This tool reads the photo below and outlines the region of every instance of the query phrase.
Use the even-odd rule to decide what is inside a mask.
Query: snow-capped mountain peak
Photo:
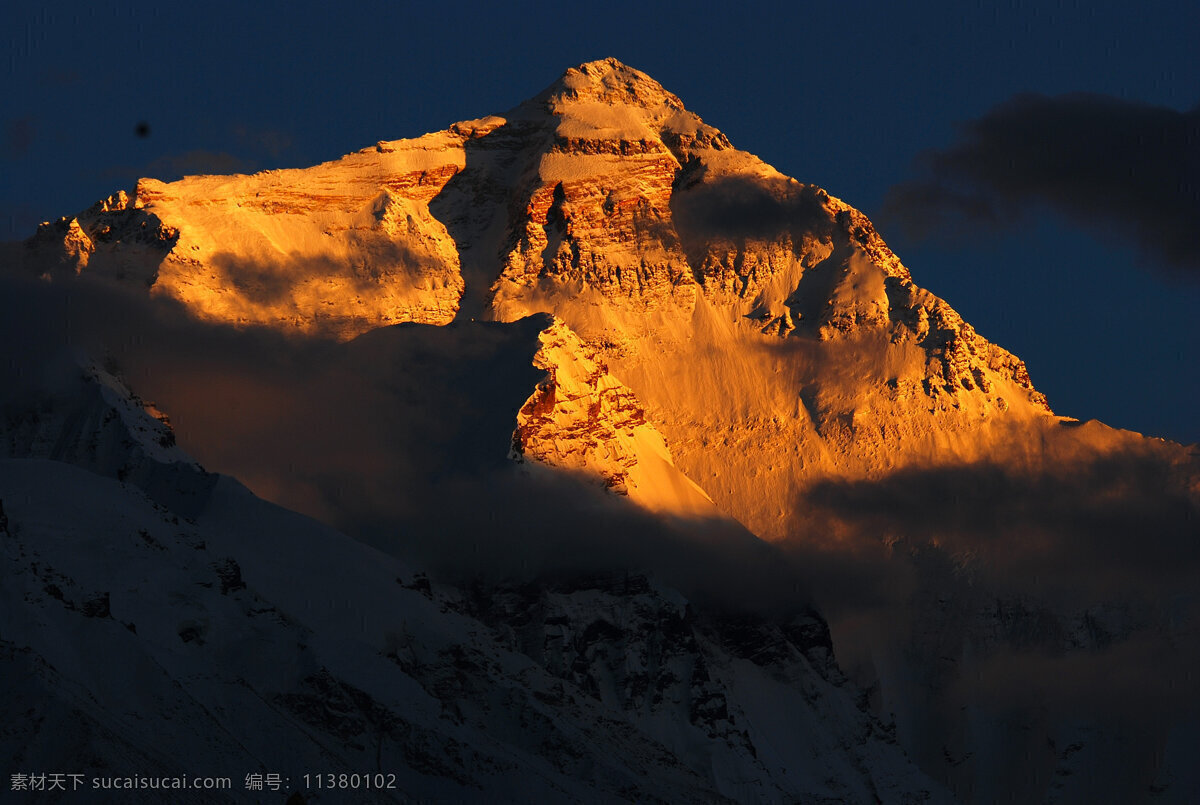
[[[509,109],[408,139],[385,140],[321,165],[243,175],[150,179],[39,229],[19,252],[23,277],[0,300],[5,344],[105,343],[115,361],[42,360],[49,350],[15,348],[0,376],[0,528],[8,574],[0,649],[41,718],[7,734],[11,754],[33,764],[66,745],[107,768],[124,756],[158,769],[179,758],[258,764],[285,745],[298,767],[399,768],[405,797],[434,800],[927,801],[945,797],[905,756],[970,800],[1194,799],[1195,697],[1198,478],[1195,449],[1054,415],[1020,358],[986,339],[900,260],[862,211],[743,152],[650,77],[611,58],[574,67],[539,94]],[[160,746],[151,737],[185,718],[203,729]],[[123,710],[130,667],[148,684]],[[129,391],[117,363],[162,410]],[[94,676],[80,657],[102,654]]]

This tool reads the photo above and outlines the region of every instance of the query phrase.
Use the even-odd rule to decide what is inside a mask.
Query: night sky
[[[669,4],[650,12],[637,3],[453,4],[207,3],[202,11],[162,4],[65,2],[3,12],[6,61],[0,161],[0,239],[24,239],[43,221],[76,212],[147,175],[170,180],[186,173],[239,172],[314,164],[375,143],[441,129],[456,121],[505,111],[554,81],[567,67],[611,55],[650,74],[736,144],[802,181],[815,183],[866,212],[922,285],[950,302],[982,335],[1020,355],[1056,412],[1187,442],[1200,441],[1195,402],[1200,396],[1200,105],[1200,3],[1100,3],[1075,1],[1046,3],[910,4]]]

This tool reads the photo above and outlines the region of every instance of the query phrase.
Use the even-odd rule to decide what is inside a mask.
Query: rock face
[[[559,82],[509,115],[525,124],[536,123],[541,142],[524,171],[527,178],[510,204],[507,217],[507,236],[500,248],[501,272],[491,290],[490,308],[501,317],[547,296],[590,296],[643,310],[666,306],[688,310],[693,306],[698,286],[672,225],[670,208],[675,181],[686,153],[677,149],[682,142],[729,148],[724,136],[684,109],[680,101],[644,75],[614,62],[597,62],[568,72]]]
[[[883,766],[874,748],[895,741],[888,730],[852,712],[840,694],[849,684],[834,662],[828,628],[820,617],[806,611],[779,623],[748,615],[710,617],[671,591],[644,577],[623,574],[579,579],[567,584],[502,588],[465,600],[465,609],[498,631],[505,646],[530,658],[556,681],[547,700],[556,704],[569,702],[579,690],[636,723],[679,756],[706,756],[702,763],[720,782],[722,795],[738,801],[773,802],[792,798],[839,801],[909,800],[915,793]],[[846,785],[841,781],[861,777],[834,772],[841,755],[868,773],[871,783]],[[825,720],[856,723],[850,741],[825,733],[820,723]],[[946,795],[932,787],[915,795],[937,801]],[[720,756],[707,747],[720,746]]]
[[[549,373],[519,411],[513,438],[513,457],[532,458],[550,466],[579,471],[601,478],[607,487],[649,509],[667,511],[681,515],[720,516],[707,495],[675,468],[665,441],[646,419],[645,411],[633,393],[610,374],[605,364],[563,322],[555,321],[539,335],[541,346],[532,363]]]
[[[153,285],[157,266],[171,251],[178,239],[178,229],[163,224],[154,214],[146,212],[136,197],[131,198],[125,191],[120,191],[75,216],[44,223],[25,245],[37,257],[49,257],[49,263],[43,266],[56,274],[62,272],[78,274],[85,272],[118,280]]]

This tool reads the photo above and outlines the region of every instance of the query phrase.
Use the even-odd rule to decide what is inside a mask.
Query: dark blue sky
[[[986,226],[968,216],[943,220],[922,238],[883,208],[886,197],[921,180],[918,154],[961,144],[964,128],[1020,93],[1096,93],[1128,104],[1115,110],[1116,125],[1053,124],[1094,147],[1088,162],[1107,178],[1136,174],[1126,139],[1105,140],[1128,109],[1180,118],[1200,102],[1200,4],[1069,2],[925,5],[918,9],[896,3],[663,4],[650,11],[639,3],[356,4],[345,10],[329,3],[203,4],[203,11],[163,4],[62,2],[42,9],[4,11],[6,73],[0,187],[0,239],[23,238],[42,220],[73,213],[146,174],[170,179],[182,174],[311,165],[382,140],[412,136],[511,107],[549,84],[568,66],[611,55],[651,74],[735,143],[802,181],[817,183],[869,214],[921,284],[949,301],[985,336],[1020,355],[1057,412],[1190,442],[1200,441],[1195,402],[1200,396],[1200,267],[1187,261],[1172,268],[1151,240],[1136,238],[1137,194],[1095,177],[1061,176],[1062,187],[984,177],[972,191],[1008,205],[998,224]],[[970,170],[1011,153],[984,143],[953,181],[979,179]],[[1030,123],[1018,156],[1040,153],[1043,131]],[[1152,216],[1180,228],[1193,212],[1185,205]],[[1112,202],[1098,210],[1085,202],[1098,192]],[[923,207],[907,201],[901,212],[923,218]]]

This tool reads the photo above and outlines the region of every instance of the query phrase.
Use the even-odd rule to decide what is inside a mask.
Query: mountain
[[[133,484],[158,505],[187,516],[229,482],[198,467],[236,476],[261,495],[373,546],[329,536],[342,552],[418,564],[446,590],[442,604],[593,703],[616,708],[621,732],[592,740],[619,763],[638,788],[610,790],[597,771],[584,786],[599,797],[898,800],[948,790],[966,801],[1188,801],[1200,793],[1184,759],[1200,740],[1200,703],[1188,676],[1200,654],[1196,636],[1200,466],[1196,449],[1054,414],[1017,357],[982,337],[945,302],[920,286],[861,211],[742,152],[647,75],[611,59],[581,65],[517,108],[410,140],[388,141],[313,168],[142,182],[76,215],[45,224],[11,257],[7,341],[82,348],[113,363],[69,380],[30,380],[37,357],[19,360],[4,431],[13,460],[52,459]],[[722,667],[767,669],[765,678],[710,674],[711,690],[654,694],[627,667],[691,663],[711,648]],[[166,430],[116,437],[139,401],[115,378],[116,369],[171,416],[179,442],[195,459],[165,460]],[[470,663],[435,699],[479,703],[514,684],[507,659],[494,671]],[[831,735],[876,735],[881,743],[842,739],[824,783],[800,759],[814,744],[778,749],[806,723]],[[852,706],[803,712],[779,709],[819,677]],[[719,692],[752,728],[700,727],[696,702]],[[513,727],[505,708],[454,744],[476,750]],[[827,622],[835,662],[818,670],[800,633]],[[268,506],[244,501],[218,515],[233,533],[245,507]],[[518,791],[511,778],[469,778],[486,790]],[[91,483],[65,472],[46,478],[49,488]],[[633,640],[652,620],[672,636]],[[699,751],[692,728],[725,743]],[[663,751],[674,771],[638,764]],[[560,762],[553,786],[582,773]],[[294,569],[311,586],[320,564]],[[528,693],[563,719],[561,703]],[[272,696],[305,696],[292,682]],[[442,794],[411,782],[414,797]]]
[[[799,511],[790,502],[815,475],[859,476],[926,461],[932,452],[972,460],[1009,441],[1008,426],[1049,425],[1048,409],[1019,359],[983,339],[943,301],[918,287],[862,214],[816,187],[801,185],[740,150],[646,75],[611,60],[584,65],[505,115],[464,122],[418,139],[387,142],[315,168],[226,177],[191,177],[169,184],[143,179],[132,196],[119,193],[71,219],[44,225],[29,243],[32,252],[49,252],[58,272],[118,277],[180,303],[201,319],[351,337],[376,326],[402,322],[441,324],[472,318],[509,321],[549,311],[595,348],[642,400],[692,476],[722,507],[765,538],[782,539]],[[932,409],[935,427],[916,426],[913,408]],[[783,473],[762,473],[760,458],[769,466],[793,465]]]

